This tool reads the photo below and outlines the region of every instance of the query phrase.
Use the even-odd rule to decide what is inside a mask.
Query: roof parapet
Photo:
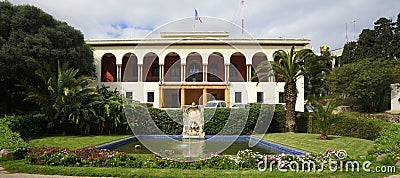
[[[160,35],[161,38],[228,38],[229,36],[229,32],[219,31],[189,31],[185,32],[161,32]]]

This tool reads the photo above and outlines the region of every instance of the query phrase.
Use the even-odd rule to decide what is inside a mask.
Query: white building
[[[85,41],[93,48],[98,83],[115,88],[134,100],[146,103],[153,103],[153,107],[166,108],[179,108],[194,102],[201,105],[212,99],[225,100],[229,106],[235,103],[260,103],[273,104],[284,103],[283,93],[284,89],[284,83],[275,81],[273,77],[263,79],[257,86],[258,79],[252,79],[254,70],[261,61],[267,60],[272,61],[272,56],[274,52],[281,49],[288,52],[293,45],[297,50],[310,48],[310,40],[302,39],[286,39],[282,38],[272,39],[265,39],[229,38],[229,33],[225,32],[162,32],[160,38],[154,39],[134,39],[124,40],[120,39],[98,40],[89,40]],[[298,93],[296,111],[303,111],[304,95],[304,81],[302,77],[297,83]]]

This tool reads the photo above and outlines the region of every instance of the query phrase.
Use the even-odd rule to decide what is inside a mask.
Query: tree
[[[288,54],[285,50],[279,50],[274,52],[273,57],[276,61],[270,63],[269,61],[264,61],[259,64],[256,69],[257,75],[260,79],[271,76],[271,72],[274,72],[276,77],[279,81],[281,80],[285,82],[284,91],[285,102],[286,112],[286,123],[285,128],[286,132],[295,132],[295,107],[297,96],[297,90],[296,83],[299,78],[303,75],[304,70],[304,62],[306,58],[314,57],[314,53],[309,49],[303,49],[299,51],[295,51],[294,47],[292,47]]]
[[[108,130],[111,134],[111,131],[117,132],[118,126],[124,123],[126,123],[127,125],[124,109],[123,97],[122,96],[116,89],[114,91],[110,91],[109,92],[108,87],[103,86],[99,88],[97,88],[97,90],[101,98],[101,101],[102,105],[101,105],[97,108],[98,110],[98,117],[102,117],[102,121],[99,124],[99,129],[100,133],[104,133],[104,130]]]
[[[362,59],[369,58],[374,58],[399,59],[399,44],[400,35],[399,26],[399,22],[400,12],[397,19],[397,22],[393,22],[393,20],[388,18],[383,17],[378,19],[374,24],[374,29],[364,29],[359,36],[358,41],[352,42],[347,43],[344,47],[342,58],[344,64],[349,63],[355,62]]]
[[[399,82],[399,65],[398,60],[400,56],[400,14],[399,12],[396,23],[391,19],[383,17],[378,19],[374,24],[374,29],[364,29],[360,35],[358,41],[347,43],[344,48],[342,58],[344,65],[340,68],[336,68],[328,77],[328,83],[331,94],[350,101],[353,106],[359,106],[361,111],[372,112],[380,112],[390,108],[390,84]]]
[[[385,58],[370,58],[368,59],[363,59],[353,63],[347,64],[339,68],[335,68],[327,78],[327,82],[329,89],[331,95],[337,96],[337,98],[343,98],[349,101],[353,101],[352,105],[360,107],[360,110],[368,112],[380,112],[390,108],[390,93],[391,91],[390,84],[399,82],[400,75],[400,68],[398,62],[394,60],[388,60]]]
[[[95,121],[96,113],[94,110],[90,110],[92,105],[96,104],[95,100],[98,96],[94,86],[94,78],[87,76],[76,76],[79,70],[77,69],[68,68],[67,64],[62,65],[58,64],[57,73],[54,73],[50,65],[45,63],[43,67],[34,72],[40,77],[42,84],[40,87],[31,87],[28,93],[26,99],[35,102],[40,107],[40,111],[45,115],[50,127],[54,127],[55,125],[73,123],[88,132],[90,128],[90,122]]]
[[[314,55],[310,55],[310,57],[304,59],[304,65],[302,71],[302,75],[304,76],[305,86],[305,96],[307,99],[311,99],[322,95],[326,95],[327,94],[325,80],[326,76],[330,73],[332,64],[332,58],[329,51],[329,47],[325,46],[324,46],[322,47],[321,48],[321,54],[320,56]]]
[[[18,6],[14,6],[8,2],[0,2],[0,92],[3,94],[0,98],[0,114],[14,114],[31,112],[31,110],[35,110],[34,103],[23,100],[26,96],[26,88],[40,86],[41,80],[34,72],[46,63],[50,65],[53,72],[57,72],[57,61],[64,63],[69,63],[70,68],[79,69],[77,76],[84,75],[95,76],[93,61],[93,54],[89,46],[85,44],[83,36],[81,32],[69,26],[64,22],[57,21],[51,16],[36,7],[26,5]]]
[[[331,127],[331,126],[335,120],[336,120],[341,116],[338,114],[334,113],[335,109],[337,108],[336,104],[330,101],[325,105],[315,101],[314,103],[313,101],[313,106],[315,107],[315,111],[310,114],[311,119],[313,119],[314,123],[318,128],[320,132],[320,139],[328,139],[328,132]]]

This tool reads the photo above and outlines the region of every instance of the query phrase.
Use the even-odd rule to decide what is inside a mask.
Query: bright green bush
[[[328,132],[329,135],[333,135],[346,136],[364,139],[373,140],[377,139],[380,135],[380,131],[386,126],[391,123],[385,121],[371,118],[364,118],[357,116],[349,114],[344,114],[343,117],[339,118],[333,123],[331,128]],[[308,131],[310,133],[318,133],[318,129],[314,119],[309,118]]]
[[[1,122],[3,122],[14,132],[18,132],[21,137],[25,139],[41,135],[46,133],[47,131],[47,123],[44,119],[44,115],[42,114],[37,114],[35,115],[15,116],[7,116],[1,119]]]
[[[20,137],[18,133],[12,131],[4,122],[0,122],[0,150],[3,149],[11,149],[17,158],[22,158],[29,149],[29,145]]]
[[[385,127],[380,133],[381,136],[375,140],[374,145],[374,149],[373,153],[378,155],[383,154],[387,154],[391,159],[396,161],[400,161],[400,127],[399,125],[390,124],[390,125]]]

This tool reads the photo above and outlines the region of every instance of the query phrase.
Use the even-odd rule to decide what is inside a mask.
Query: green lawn
[[[272,133],[270,134],[266,134],[262,139],[266,140],[284,145],[309,152],[314,153],[323,153],[329,149],[340,150],[344,150],[352,157],[357,157],[363,155],[367,155],[367,151],[373,147],[373,141],[368,140],[349,137],[333,136],[329,135],[329,140],[319,140],[319,134],[315,134],[297,133],[293,134],[281,133]]]
[[[380,177],[386,177],[394,173],[369,173],[361,171],[362,172],[332,172],[328,170],[321,172],[279,172],[276,168],[270,173],[268,169],[266,172],[261,172],[256,169],[232,170],[205,169],[197,170],[169,169],[160,169],[146,168],[142,169],[132,168],[111,168],[89,167],[72,167],[50,166],[28,165],[25,160],[18,160],[16,161],[0,161],[0,165],[10,172],[20,172],[36,174],[64,175],[75,176],[89,176],[112,177],[325,177],[323,178],[332,177],[369,177],[373,178]]]
[[[36,147],[45,146],[54,146],[65,147],[71,149],[76,149],[81,148],[85,146],[94,146],[113,141],[128,137],[133,135],[102,135],[98,136],[48,136],[40,138],[33,139],[28,141],[28,143],[32,146],[38,146]]]

